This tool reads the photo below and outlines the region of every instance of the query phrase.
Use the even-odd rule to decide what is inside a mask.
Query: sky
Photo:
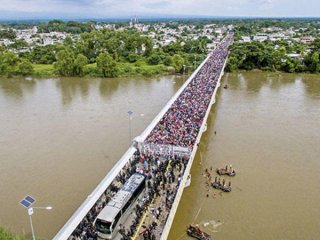
[[[320,0],[0,0],[0,19],[22,19],[43,18],[47,19],[54,18],[70,19],[89,18],[106,18],[129,17],[135,16],[142,17],[154,16],[161,17],[184,16],[224,17],[226,16],[249,17],[320,17]]]

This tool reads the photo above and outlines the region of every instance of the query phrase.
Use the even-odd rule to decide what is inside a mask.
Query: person
[[[133,156],[95,204],[89,211],[77,227],[72,234],[73,237],[85,239],[96,239],[97,232],[92,224],[94,220],[104,207],[116,194],[130,177],[133,174],[139,171],[143,174],[149,177],[150,184],[147,189],[146,196],[155,196],[153,197],[145,197],[140,206],[138,204],[134,212],[135,216],[134,220],[127,230],[122,224],[123,234],[122,240],[130,239],[133,235],[145,211],[152,201],[151,199],[160,197],[165,192],[166,196],[165,203],[167,210],[162,212],[164,221],[167,218],[180,185],[180,181],[183,175],[189,160],[189,154],[180,156],[158,151],[164,146],[176,146],[186,148],[190,153],[193,149],[213,94],[215,90],[228,54],[228,46],[233,42],[233,34],[225,38],[210,55],[208,59],[185,88],[147,137],[144,144],[151,144],[151,146],[160,146],[157,150],[153,151],[148,148],[144,151],[136,150]],[[164,184],[172,185],[170,191],[160,188]],[[162,209],[157,208],[157,219],[159,219]],[[146,238],[150,238],[152,229]],[[168,166],[168,174],[164,174]],[[174,160],[169,164],[169,158]],[[163,155],[165,155],[164,159],[162,160]],[[180,167],[177,163],[181,163]]]

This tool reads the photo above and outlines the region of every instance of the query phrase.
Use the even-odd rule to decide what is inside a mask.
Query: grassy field
[[[118,73],[119,77],[142,76],[150,76],[163,75],[171,73],[172,74],[174,73],[174,69],[168,67],[161,64],[157,65],[149,65],[142,61],[140,63],[139,61],[135,63],[127,63],[121,62],[117,63]],[[33,76],[44,77],[50,77],[57,76],[54,70],[53,64],[33,64],[34,72]],[[97,71],[96,64],[88,64],[84,70],[86,76],[98,77],[98,73]]]
[[[7,230],[1,227],[0,228],[0,240],[29,240],[28,238],[18,235],[14,234]]]
[[[54,73],[54,69],[52,64],[33,64],[34,71],[34,75],[42,77],[48,77],[56,75]]]

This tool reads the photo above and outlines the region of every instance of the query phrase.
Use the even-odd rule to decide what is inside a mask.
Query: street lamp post
[[[30,224],[32,233],[32,239],[35,240],[36,240],[35,235],[32,219],[32,216],[34,212],[34,209],[40,209],[47,210],[51,210],[52,208],[51,206],[43,207],[32,207],[32,206],[36,200],[30,196],[29,195],[20,201],[20,204],[26,208],[27,208],[28,213],[29,217]]]
[[[129,145],[131,145],[132,139],[132,128],[131,124],[133,112],[130,110],[129,112],[128,110],[129,122]]]
[[[33,209],[39,209],[50,210],[53,208],[50,206],[46,206],[48,207],[32,207],[28,208],[28,213],[31,227],[32,235],[32,239],[35,240],[36,240],[34,230],[32,219],[32,216],[34,212]]]
[[[32,234],[32,239],[35,240],[35,235],[33,225],[32,218],[33,212],[33,208],[28,208],[28,212],[30,223]]]

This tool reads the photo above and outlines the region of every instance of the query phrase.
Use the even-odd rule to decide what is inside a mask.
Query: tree
[[[183,58],[178,54],[177,54],[173,56],[172,61],[172,65],[175,69],[175,71],[181,73],[183,69],[185,62]]]
[[[86,57],[82,54],[78,54],[75,60],[74,59],[74,64],[73,75],[78,76],[83,76],[84,74],[84,68],[88,63],[88,61],[87,57]]]
[[[172,57],[169,55],[165,55],[163,59],[163,61],[164,65],[169,66],[171,66],[173,62],[172,61]]]
[[[0,54],[1,54],[5,51],[5,47],[2,45],[0,45]]]
[[[0,33],[0,39],[6,38],[12,40],[14,40],[16,37],[16,33],[12,30],[14,29],[10,29],[8,30],[1,30]]]
[[[22,59],[18,65],[17,73],[20,75],[25,76],[27,76],[32,74],[34,69],[33,70],[33,66],[31,62],[27,59]]]
[[[19,49],[28,47],[28,44],[24,41],[26,40],[18,39],[17,41],[16,39],[14,43],[9,45],[8,47],[11,48],[15,49]]]
[[[74,53],[70,50],[62,50],[58,52],[56,56],[57,60],[57,61],[54,65],[55,70],[62,76],[73,76],[74,74],[74,64],[75,58]]]
[[[148,63],[152,65],[156,65],[160,63],[161,59],[161,58],[158,53],[153,53],[148,59]]]
[[[238,70],[238,64],[239,66],[238,60],[237,58],[232,56],[232,57],[229,58],[228,61],[226,68],[226,71],[230,72],[234,72],[234,71]]]
[[[63,44],[63,45],[69,48],[72,48],[73,46],[73,41],[71,37],[69,36],[68,36],[64,39]]]
[[[130,63],[134,63],[135,62],[139,59],[139,55],[134,53],[130,53],[132,54],[129,54],[127,58]]]
[[[116,63],[111,56],[107,53],[100,53],[98,57],[97,58],[97,67],[99,71],[103,77],[116,77],[117,75],[118,70],[117,69]]]
[[[282,61],[284,58],[285,60],[286,51],[284,47],[283,47],[279,49],[274,51],[272,54],[272,64],[273,70],[279,70],[281,69]]]
[[[5,75],[10,76],[14,74],[16,67],[18,63],[19,59],[17,55],[9,51],[4,51],[0,56],[0,75]]]
[[[147,39],[146,37],[145,44],[145,49],[146,49],[144,54],[146,55],[144,56],[150,56],[153,50],[153,48],[154,44],[152,39],[148,37]]]
[[[312,46],[314,50],[315,51],[320,52],[320,38],[316,39],[313,43]]]
[[[315,51],[316,52],[311,53],[307,56],[305,61],[309,71],[313,73],[318,73],[320,70],[320,64],[319,57],[319,53]]]
[[[286,63],[284,65],[284,70],[289,73],[291,73],[295,72],[295,67],[294,62],[291,61],[291,59],[287,59]]]
[[[170,55],[176,54],[180,52],[182,52],[183,48],[181,45],[181,43],[177,42],[171,42],[171,43],[167,45],[162,47],[162,48],[165,53],[167,53],[172,54]]]
[[[55,53],[57,49],[57,47],[56,46],[48,45],[46,46],[37,46],[33,48],[30,56],[30,60],[34,63],[41,64],[51,64],[56,61],[56,58]]]

